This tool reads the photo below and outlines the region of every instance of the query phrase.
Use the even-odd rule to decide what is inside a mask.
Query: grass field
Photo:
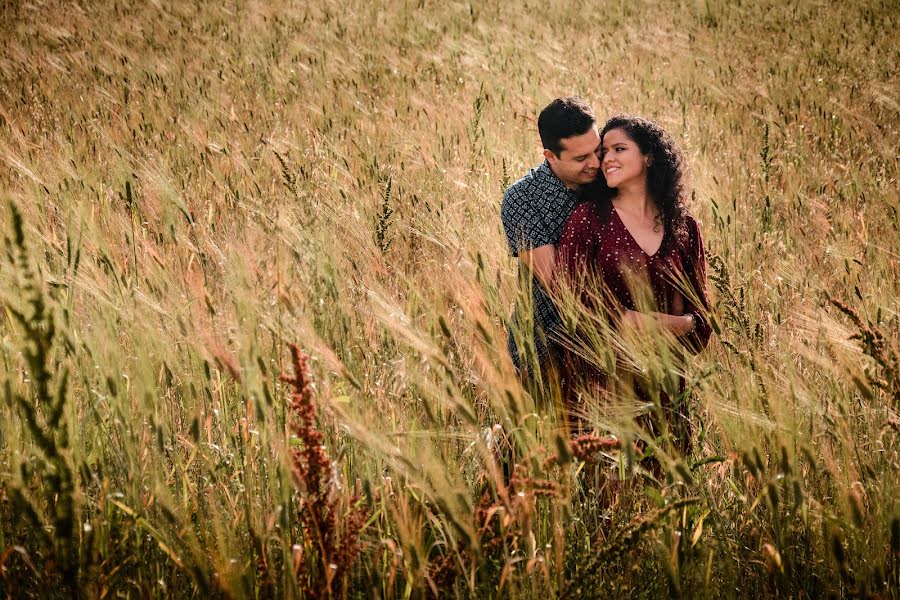
[[[0,595],[8,597],[386,598],[455,597],[572,598],[642,597],[896,597],[900,588],[900,248],[897,151],[900,146],[900,12],[895,2],[737,1],[574,3],[555,0],[509,2],[361,1],[12,1],[0,3],[0,222],[5,241],[0,272],[2,386],[0,418]],[[709,348],[686,366],[696,446],[688,457],[658,445],[659,473],[633,473],[611,491],[596,470],[611,459],[561,434],[556,398],[523,390],[506,355],[505,326],[519,291],[516,263],[508,256],[499,217],[501,190],[541,159],[535,114],[553,97],[574,92],[588,99],[600,119],[624,111],[654,118],[677,138],[692,170],[693,206],[709,251],[716,333]],[[675,366],[661,339],[627,347],[641,369],[664,382]],[[610,400],[591,416],[599,432],[634,433],[634,403]],[[503,475],[503,457],[514,456],[519,467]]]

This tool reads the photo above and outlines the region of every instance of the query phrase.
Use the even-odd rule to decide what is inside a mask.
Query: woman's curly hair
[[[660,217],[665,230],[678,238],[686,234],[685,217],[687,213],[685,184],[686,174],[686,165],[682,154],[669,134],[655,122],[641,117],[630,115],[617,115],[610,118],[605,124],[601,133],[601,140],[609,130],[621,129],[637,145],[641,153],[649,157],[649,164],[647,168],[647,192],[660,209]],[[611,198],[615,196],[615,191],[610,190],[607,197]]]

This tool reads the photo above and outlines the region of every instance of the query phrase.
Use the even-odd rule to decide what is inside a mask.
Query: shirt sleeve
[[[527,250],[555,243],[541,213],[541,199],[538,191],[526,185],[514,185],[505,192],[501,208],[501,218],[512,256],[518,256],[521,250]]]
[[[708,344],[712,331],[708,316],[709,310],[709,305],[707,283],[707,267],[704,246],[699,227],[694,218],[688,217],[688,241],[686,250],[683,254],[685,273],[692,292],[689,297],[685,298],[685,314],[692,314],[695,320],[696,327],[687,335],[682,338],[683,342],[690,351],[698,353],[704,349]]]

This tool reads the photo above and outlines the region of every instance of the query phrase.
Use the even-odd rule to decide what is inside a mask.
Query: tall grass
[[[0,404],[0,577],[7,596],[275,597],[311,595],[361,597],[649,597],[892,596],[900,586],[900,515],[898,473],[898,132],[897,13],[890,1],[841,4],[746,2],[623,3],[589,9],[570,3],[282,2],[63,4],[5,3],[0,11],[0,175],[5,243],[0,282],[4,403]],[[715,341],[685,366],[695,438],[689,457],[656,446],[660,470],[644,469],[628,443],[615,451],[587,437],[573,444],[562,432],[558,394],[521,385],[506,354],[505,328],[514,301],[526,299],[506,250],[498,214],[502,187],[540,160],[534,116],[553,96],[578,92],[602,115],[625,111],[654,117],[679,138],[693,171],[694,204],[710,255]],[[632,435],[639,406],[623,397],[594,407],[588,417],[600,434]],[[665,378],[677,365],[658,338],[623,345],[646,372]],[[298,427],[295,397],[305,395],[291,343],[308,355],[308,396],[318,408],[314,427]],[[297,469],[316,456],[328,458],[330,477],[298,478]],[[598,358],[609,353],[601,335],[592,346]]]

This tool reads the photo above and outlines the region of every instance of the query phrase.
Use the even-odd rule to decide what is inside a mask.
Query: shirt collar
[[[548,186],[559,189],[577,196],[581,190],[573,190],[569,188],[555,175],[550,167],[549,162],[545,159],[544,161],[536,170],[542,183]]]

